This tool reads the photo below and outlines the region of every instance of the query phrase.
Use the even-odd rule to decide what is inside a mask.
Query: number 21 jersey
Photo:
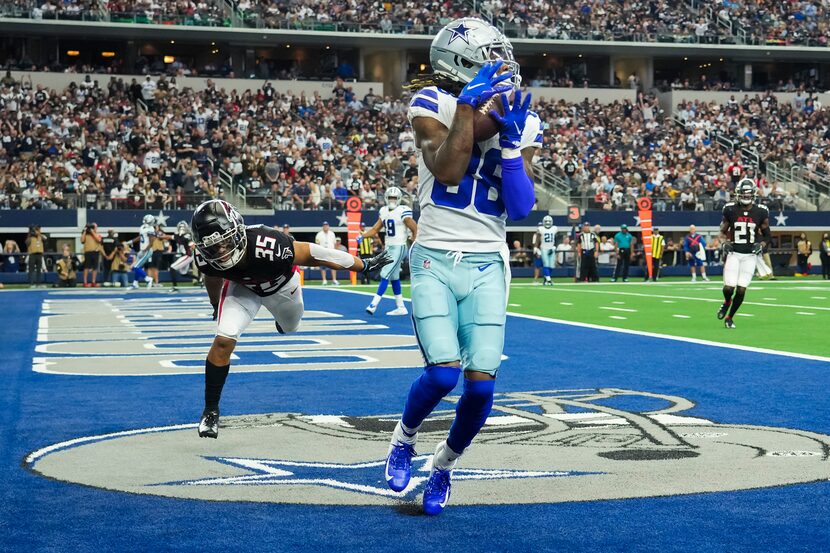
[[[746,206],[730,202],[723,207],[723,217],[730,225],[730,234],[729,238],[733,244],[734,251],[740,253],[753,253],[754,245],[758,240],[761,232],[761,224],[770,217],[767,206],[753,204]]]
[[[263,297],[272,295],[285,285],[293,275],[294,250],[293,246],[294,240],[287,234],[263,225],[252,225],[245,229],[247,240],[245,256],[239,263],[227,270],[220,270],[207,263],[196,250],[194,257],[199,269],[205,275],[223,278],[243,285],[258,295]]]
[[[427,247],[446,250],[468,252],[495,252],[501,249],[506,239],[505,221],[506,213],[501,196],[501,149],[497,134],[488,140],[474,144],[470,163],[460,184],[455,186],[448,186],[437,180],[424,163],[422,152],[418,148],[419,178],[418,196],[421,211],[417,242]],[[455,114],[457,100],[455,96],[437,87],[427,87],[418,91],[411,100],[408,112],[410,121],[418,117],[429,117],[439,121],[449,129]],[[520,149],[542,146],[541,122],[538,115],[528,112]]]

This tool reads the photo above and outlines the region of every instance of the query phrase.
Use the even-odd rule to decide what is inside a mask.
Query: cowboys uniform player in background
[[[736,328],[733,319],[743,301],[747,289],[757,268],[768,269],[760,256],[765,245],[769,243],[771,237],[768,208],[755,203],[757,186],[751,179],[746,178],[740,181],[736,187],[737,202],[727,203],[723,209],[723,217],[720,227],[721,236],[723,240],[723,252],[727,255],[723,272],[724,285],[723,289],[724,301],[717,314],[718,319],[725,319],[725,328]]]
[[[297,331],[304,310],[299,273],[294,271],[294,266],[324,266],[339,270],[366,272],[377,270],[391,261],[385,253],[363,260],[341,251],[295,240],[289,235],[270,227],[261,225],[245,226],[243,219],[234,207],[222,200],[210,200],[197,207],[191,219],[192,236],[196,249],[194,257],[198,268],[205,276],[205,285],[217,320],[216,335],[206,360],[205,379],[205,406],[198,429],[199,436],[217,438],[219,426],[219,400],[230,366],[231,355],[240,336],[253,320],[262,305],[274,316],[277,331],[281,334]]]
[[[135,262],[133,266],[134,269],[142,269],[143,265],[152,258],[153,251],[152,246],[152,242],[153,238],[156,234],[156,221],[154,216],[150,214],[146,214],[143,218],[142,223],[140,227],[138,236],[128,243],[133,244],[138,241],[138,251]],[[143,277],[149,289],[153,283],[153,279],[145,273]],[[132,288],[137,288],[139,275],[145,271],[136,271],[136,277],[132,284]]]
[[[447,440],[438,445],[422,500],[426,514],[440,514],[450,497],[451,473],[458,459],[482,427],[490,411],[503,348],[508,283],[510,279],[505,219],[518,220],[527,217],[535,202],[530,163],[542,140],[539,117],[529,110],[530,95],[521,95],[518,63],[514,61],[510,42],[498,29],[479,19],[465,18],[448,23],[434,38],[429,54],[433,73],[411,83],[418,88],[411,101],[408,114],[415,132],[419,172],[418,193],[420,208],[417,239],[410,252],[413,318],[416,334],[427,368],[411,386],[402,417],[392,436],[385,470],[388,486],[398,492],[410,485],[411,464],[418,428],[444,396],[453,390],[463,369],[463,390]],[[489,140],[475,144],[473,128],[474,113],[496,94],[502,94],[505,115],[494,114],[501,131]],[[516,93],[512,105],[504,92]]]
[[[172,282],[172,286],[171,291],[177,292],[179,278],[183,276],[189,276],[193,258],[192,253],[194,244],[189,226],[186,221],[181,221],[177,224],[176,231],[172,238],[173,245],[174,259],[170,266],[170,274]]]
[[[382,269],[380,275],[381,279],[375,296],[366,310],[370,314],[374,314],[391,280],[396,303],[396,308],[386,315],[409,315],[403,300],[400,278],[401,265],[407,253],[407,228],[411,233],[414,241],[417,236],[417,225],[412,215],[412,210],[408,206],[401,204],[402,193],[399,188],[394,186],[387,189],[385,195],[386,205],[380,209],[378,221],[368,230],[364,232],[358,237],[358,241],[370,238],[382,231],[385,233],[385,248],[393,261]]]
[[[544,285],[553,285],[551,278],[552,270],[555,266],[555,258],[556,252],[555,237],[559,228],[553,225],[553,218],[548,215],[543,218],[542,224],[538,227],[537,232],[534,236],[534,247],[540,248],[543,269],[544,281]]]

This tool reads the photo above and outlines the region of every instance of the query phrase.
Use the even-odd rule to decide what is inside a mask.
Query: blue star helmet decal
[[[448,30],[452,33],[448,41],[448,44],[451,44],[458,38],[462,39],[465,43],[469,44],[468,36],[467,36],[471,29],[462,22],[455,27]]]

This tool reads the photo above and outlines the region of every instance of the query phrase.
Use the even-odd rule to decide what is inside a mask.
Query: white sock
[[[152,277],[148,276],[146,277],[145,278],[145,282],[149,282],[153,281]]]
[[[392,444],[406,443],[414,446],[417,439],[417,433],[419,428],[412,429],[405,426],[400,420],[394,429],[391,441]]]
[[[433,468],[444,470],[453,470],[458,459],[462,455],[455,452],[447,445],[446,441],[442,441],[438,446],[434,455],[432,463]]]
[[[400,293],[395,296],[396,305],[398,308],[405,309],[404,300],[403,302],[403,297]]]
[[[382,298],[380,295],[376,294],[375,294],[371,302],[371,306],[373,307],[377,307]]]

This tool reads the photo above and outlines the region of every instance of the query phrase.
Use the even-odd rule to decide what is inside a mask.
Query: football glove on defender
[[[722,256],[726,257],[725,256],[734,251],[734,247],[732,242],[730,241],[724,241],[722,244],[721,248]]]
[[[368,276],[370,273],[378,270],[384,266],[393,262],[392,257],[385,251],[373,257],[363,259],[364,267],[361,273]]]
[[[508,91],[513,87],[505,82],[513,78],[513,73],[508,71],[497,75],[503,64],[502,60],[497,61],[484,64],[474,78],[464,86],[457,99],[458,103],[472,106],[475,109],[488,100],[497,93]]]

